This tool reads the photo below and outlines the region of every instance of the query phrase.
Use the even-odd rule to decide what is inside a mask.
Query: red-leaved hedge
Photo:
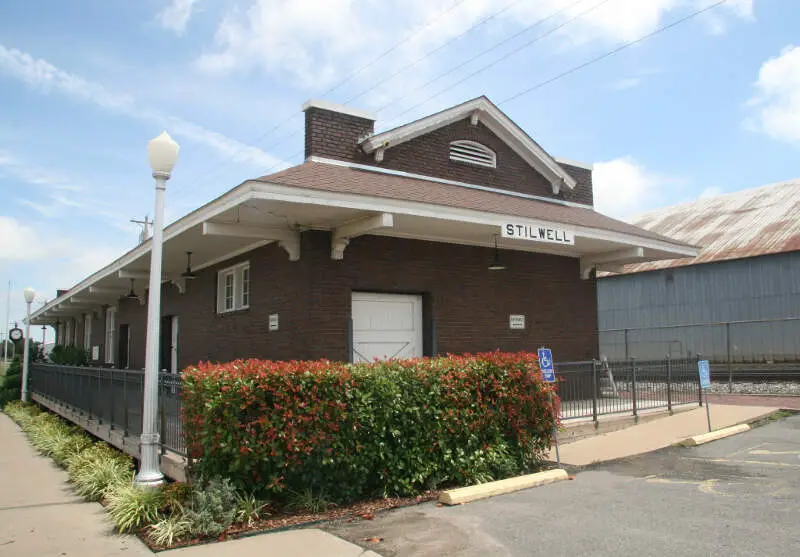
[[[223,364],[204,363],[187,369],[183,375],[184,430],[189,454],[202,476],[226,476],[239,486],[278,499],[290,492],[309,488],[341,502],[369,496],[406,495],[442,485],[469,484],[518,474],[535,468],[550,444],[554,415],[550,400],[551,386],[542,382],[535,353],[494,353],[353,364],[325,361],[290,361],[241,360]]]

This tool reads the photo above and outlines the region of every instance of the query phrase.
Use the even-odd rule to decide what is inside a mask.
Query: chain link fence
[[[712,390],[718,392],[767,392],[800,394],[800,343],[800,316],[776,319],[752,320],[600,330],[599,335],[601,356],[611,359],[648,359],[664,357],[683,358],[701,357],[711,362]]]

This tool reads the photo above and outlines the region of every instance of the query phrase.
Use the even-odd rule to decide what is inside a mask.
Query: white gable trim
[[[558,163],[507,116],[485,97],[481,97],[397,128],[367,138],[360,144],[365,153],[370,154],[379,149],[387,149],[463,119],[470,118],[477,114],[481,122],[509,146],[529,164],[544,176],[551,183],[554,193],[558,193],[562,185],[574,190],[577,182]]]
[[[442,178],[386,168],[315,156],[306,157],[306,162],[313,162],[362,170],[383,174],[422,180],[500,194],[509,196],[546,202],[560,205],[595,210],[592,205],[524,193],[446,179]]]

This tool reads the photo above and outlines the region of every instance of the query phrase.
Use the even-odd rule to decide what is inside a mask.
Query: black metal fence
[[[697,363],[697,358],[686,358],[678,359],[667,358],[659,360],[592,361],[555,363],[556,375],[561,402],[561,418],[566,419],[591,417],[595,422],[600,415],[629,413],[637,417],[642,410],[665,408],[672,411],[673,406],[692,403],[702,404]]]
[[[135,370],[122,370],[109,368],[79,367],[37,363],[32,363],[30,369],[29,388],[31,392],[65,405],[89,418],[120,432],[125,436],[137,436],[141,434],[144,372]],[[181,381],[178,375],[162,372],[159,376],[159,420],[162,448],[184,455],[185,451],[181,417]]]

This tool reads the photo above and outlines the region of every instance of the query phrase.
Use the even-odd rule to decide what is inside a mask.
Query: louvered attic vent
[[[496,168],[496,155],[494,151],[479,143],[467,140],[458,140],[450,143],[450,160],[492,168]]]

